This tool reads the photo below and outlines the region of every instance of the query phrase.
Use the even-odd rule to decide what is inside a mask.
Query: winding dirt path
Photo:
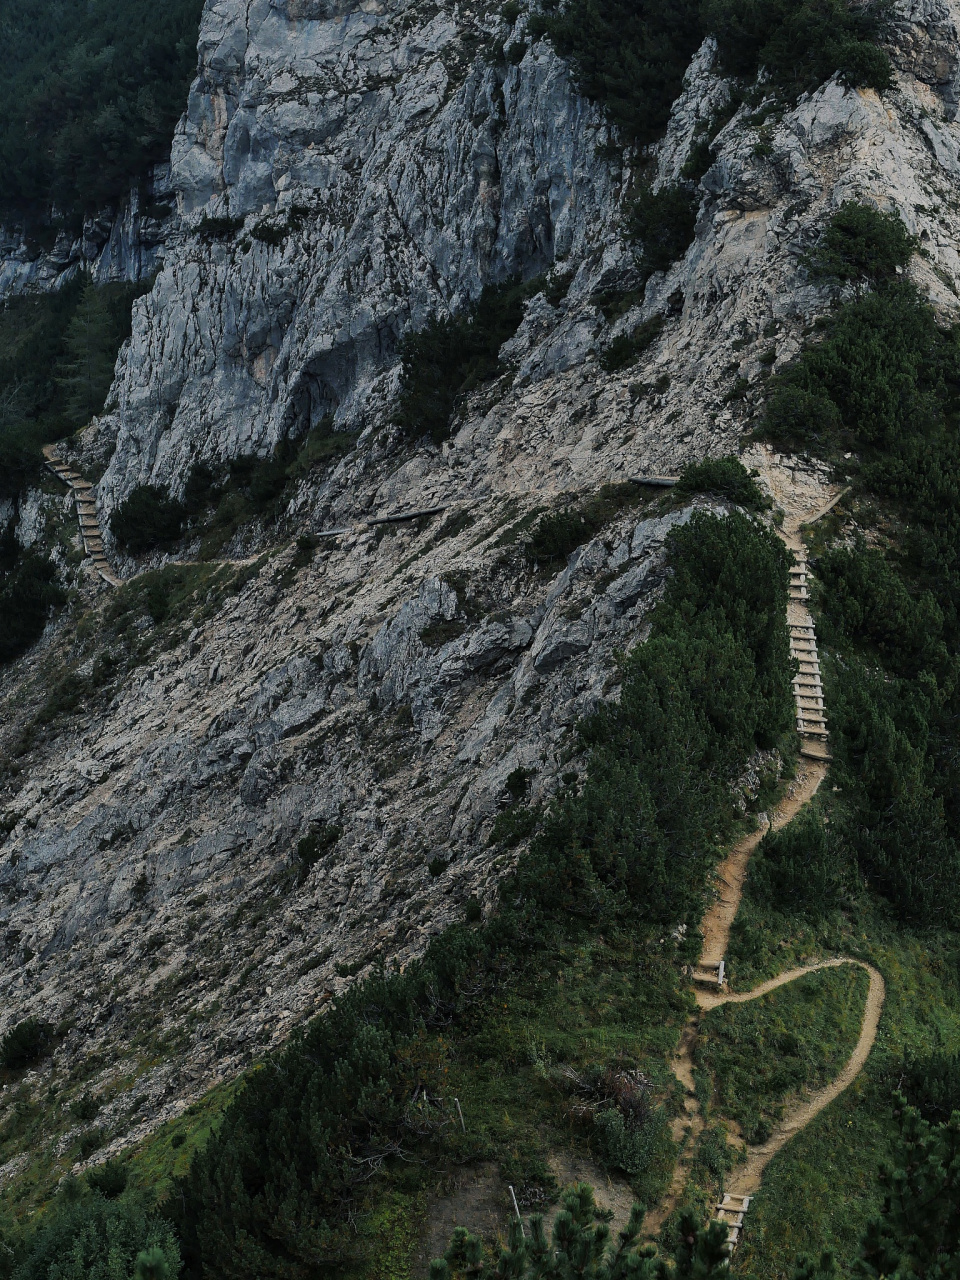
[[[880,973],[870,964],[850,958],[836,958],[813,965],[789,971],[761,985],[750,993],[733,995],[717,1003],[737,1003],[756,998],[807,973],[830,967],[852,964],[864,969],[869,975],[869,984],[860,1034],[855,1048],[838,1076],[829,1084],[814,1093],[797,1107],[777,1128],[765,1144],[748,1150],[746,1162],[733,1171],[726,1192],[733,1196],[752,1196],[759,1189],[763,1172],[772,1158],[828,1105],[849,1087],[865,1064],[875,1040],[885,996],[885,983]]]
[[[731,1226],[731,1247],[736,1242],[750,1199],[760,1188],[763,1171],[776,1154],[851,1084],[865,1064],[875,1040],[886,990],[882,976],[872,965],[850,957],[838,957],[788,970],[745,993],[730,993],[718,980],[718,970],[726,954],[731,928],[741,901],[750,857],[768,830],[781,830],[813,797],[827,775],[829,764],[824,720],[819,744],[804,741],[800,700],[808,696],[796,688],[803,751],[794,781],[764,825],[737,843],[717,870],[717,897],[705,913],[701,926],[703,941],[699,969],[694,975],[697,1010],[685,1026],[671,1067],[685,1091],[684,1113],[673,1122],[673,1138],[681,1146],[668,1193],[657,1208],[647,1213],[645,1232],[655,1234],[680,1201],[686,1186],[698,1139],[705,1125],[695,1091],[694,1064],[701,1013],[726,1004],[753,1001],[812,972],[848,964],[857,965],[869,974],[869,985],[858,1042],[839,1075],[829,1084],[801,1101],[763,1145],[748,1149],[746,1161],[733,1172],[725,1192],[724,1205],[714,1216]],[[845,491],[831,495],[799,492],[776,465],[776,455],[767,452],[763,472],[785,517],[779,532],[787,547],[805,561],[801,530],[833,508]],[[802,586],[793,583],[787,621],[808,631],[815,655],[813,621],[806,609],[805,571],[801,571]]]

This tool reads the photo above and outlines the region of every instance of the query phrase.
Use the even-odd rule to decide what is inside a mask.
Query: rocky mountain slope
[[[452,918],[483,909],[514,851],[499,838],[518,794],[537,804],[577,762],[572,724],[617,687],[617,654],[644,637],[644,619],[662,578],[662,539],[684,514],[627,481],[736,448],[765,375],[792,358],[830,295],[803,272],[802,259],[828,213],[850,198],[896,209],[924,247],[911,270],[946,316],[960,309],[957,7],[934,3],[900,11],[896,87],[880,96],[832,81],[782,114],[743,104],[714,140],[714,161],[700,182],[696,238],[681,261],[642,290],[621,217],[640,159],[612,151],[603,113],[576,93],[567,68],[546,41],[524,42],[524,21],[458,5],[209,0],[200,37],[200,71],[173,148],[171,183],[181,210],[152,293],[138,301],[107,412],[74,443],[70,458],[95,480],[102,522],[139,483],[181,490],[191,464],[260,452],[333,416],[336,428],[360,433],[342,461],[301,481],[280,528],[287,542],[258,527],[238,534],[229,562],[185,611],[158,623],[134,582],[122,589],[128,635],[119,641],[112,593],[77,569],[75,600],[37,649],[0,678],[7,769],[0,864],[0,1030],[33,1015],[63,1026],[57,1073],[64,1102],[84,1089],[104,1100],[98,1122],[112,1147],[121,1147],[282,1037],[375,962],[404,963]],[[476,299],[485,282],[549,272],[502,356],[510,372],[472,395],[448,444],[412,445],[392,426],[400,332]],[[656,162],[661,182],[677,177],[700,130],[728,97],[708,40],[695,57]],[[538,512],[584,503],[605,485],[602,526],[564,564],[523,550]],[[71,564],[72,512],[54,482],[21,505],[22,541],[60,540],[61,563]],[[615,337],[657,315],[664,328],[636,365],[606,373],[597,359]],[[43,702],[66,670],[89,684],[71,714],[44,725]],[[417,521],[371,526],[371,518],[438,508]],[[50,1141],[68,1145],[68,1112]],[[117,557],[125,576],[143,567]]]

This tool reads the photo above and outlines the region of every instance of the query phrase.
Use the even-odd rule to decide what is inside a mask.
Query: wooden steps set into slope
[[[91,560],[95,571],[104,581],[114,586],[120,585],[120,581],[112,572],[104,551],[103,539],[98,520],[95,502],[91,496],[93,485],[61,459],[55,446],[47,445],[43,450],[47,468],[68,485],[74,496],[84,548]]]
[[[790,616],[788,620],[791,656],[797,660],[800,670],[792,681],[796,707],[797,730],[801,740],[801,755],[814,759],[829,760],[828,733],[819,659],[813,620],[806,607],[809,597],[807,563],[801,551],[796,565],[790,569]],[[732,1252],[739,1240],[751,1197],[725,1194],[715,1208],[714,1219],[728,1226],[728,1248]],[[719,965],[701,965],[692,975],[693,981],[713,985],[722,985],[724,981],[724,963],[721,959]]]
[[[813,621],[805,607],[803,620],[789,623],[791,656],[797,660],[800,670],[792,680],[796,707],[798,733],[805,741],[800,753],[816,758],[830,758],[825,748],[828,734],[819,658]],[[805,606],[809,596],[806,560],[802,558],[791,568],[790,601],[798,605]]]
[[[715,1220],[725,1223],[728,1228],[728,1246],[731,1251],[738,1243],[744,1221],[744,1217],[749,1207],[752,1197],[747,1195],[733,1195],[728,1193],[723,1195],[722,1199],[715,1207]]]

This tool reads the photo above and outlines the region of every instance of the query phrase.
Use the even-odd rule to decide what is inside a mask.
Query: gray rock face
[[[201,71],[173,149],[172,177],[190,233],[170,248],[153,294],[143,304],[118,384],[121,409],[112,423],[118,444],[99,491],[107,508],[145,478],[177,487],[190,459],[266,450],[287,434],[298,434],[332,411],[342,427],[360,428],[381,419],[396,339],[407,325],[421,326],[430,311],[462,308],[486,282],[547,268],[557,255],[578,260],[610,236],[618,183],[595,149],[607,136],[600,114],[572,92],[566,68],[540,43],[516,67],[503,60],[505,25],[497,18],[414,3],[326,9],[258,2],[207,4],[200,40]],[[211,218],[232,219],[221,238],[204,238]]]
[[[166,238],[171,234],[176,221],[176,200],[170,184],[169,165],[156,166],[143,195],[134,187],[127,202],[118,214],[108,211],[98,217],[85,219],[80,235],[74,238],[62,231],[52,250],[43,251],[26,242],[17,228],[0,228],[0,299],[21,294],[59,289],[81,271],[87,271],[97,284],[113,282],[138,282],[146,279],[158,268]]]

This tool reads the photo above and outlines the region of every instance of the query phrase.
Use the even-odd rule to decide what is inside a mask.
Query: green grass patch
[[[803,1092],[823,1087],[837,1075],[858,1041],[869,976],[860,968],[851,965],[812,973],[752,1002],[722,1006],[703,1015],[696,1064],[708,1073],[712,1086],[711,1110],[738,1123],[745,1141],[753,1146],[765,1142],[779,1121]]]
[[[227,1107],[243,1086],[245,1078],[241,1076],[217,1086],[186,1108],[182,1115],[158,1128],[135,1150],[129,1161],[131,1181],[138,1186],[149,1189],[158,1200],[163,1200],[169,1193],[175,1179],[184,1175],[195,1153],[205,1146]]]
[[[862,1073],[846,1091],[785,1147],[768,1168],[734,1264],[737,1274],[788,1277],[799,1252],[819,1255],[824,1248],[835,1249],[841,1274],[846,1274],[859,1254],[862,1231],[881,1205],[880,1166],[895,1159],[898,1131],[894,1116],[896,1090],[904,1088],[909,1101],[924,1105],[925,1066],[946,1048],[960,1046],[960,951],[955,934],[945,931],[912,931],[893,922],[882,901],[863,897],[854,909],[822,921],[759,904],[747,892],[731,936],[729,963],[738,987],[747,988],[794,965],[840,952],[871,961],[885,977],[887,993],[877,1041]],[[960,1107],[960,1092],[940,1106]]]

